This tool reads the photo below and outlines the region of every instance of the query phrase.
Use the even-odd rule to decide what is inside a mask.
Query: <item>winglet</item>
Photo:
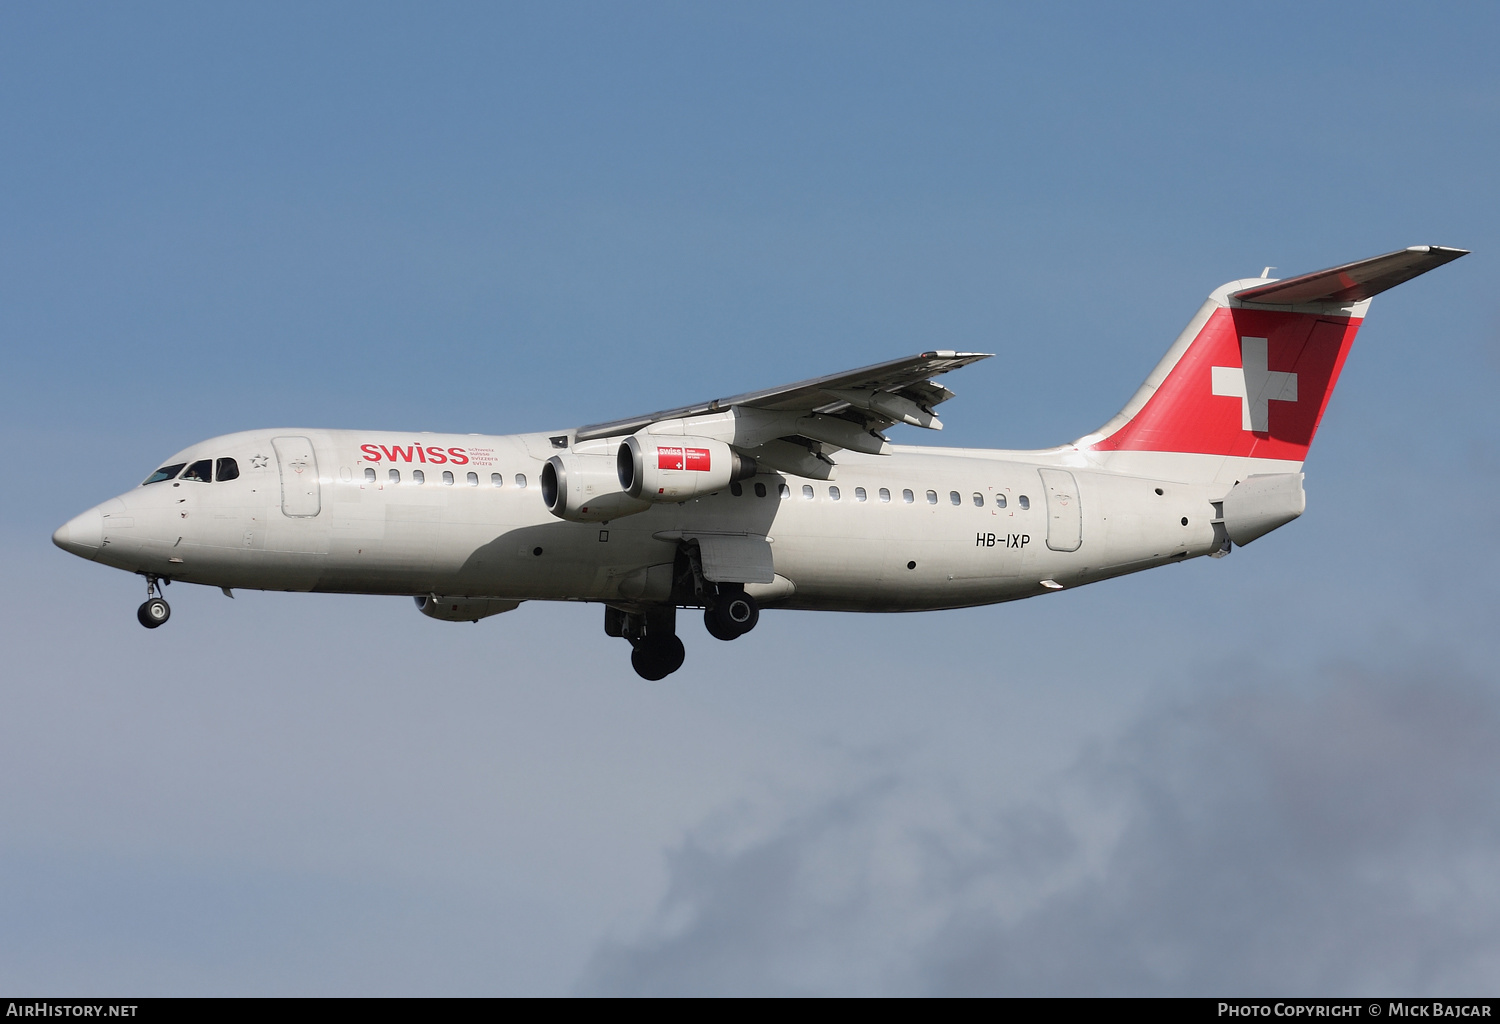
[[[1230,296],[1242,302],[1269,305],[1296,305],[1321,302],[1351,303],[1361,301],[1468,254],[1468,250],[1426,245],[1410,247],[1387,254],[1238,291]]]

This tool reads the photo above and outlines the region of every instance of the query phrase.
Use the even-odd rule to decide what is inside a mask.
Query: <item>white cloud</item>
[[[771,825],[748,826],[744,810],[699,829],[669,855],[670,886],[654,918],[635,934],[605,941],[596,952],[579,986],[586,992],[655,993],[1171,994],[1472,993],[1491,991],[1500,975],[1500,755],[1492,741],[1500,722],[1494,693],[1472,680],[1430,667],[1398,674],[1348,670],[1298,682],[1303,692],[1270,680],[1250,681],[1151,713],[1024,802],[983,810],[955,788],[905,770],[889,758],[867,758],[837,790],[787,811]]]

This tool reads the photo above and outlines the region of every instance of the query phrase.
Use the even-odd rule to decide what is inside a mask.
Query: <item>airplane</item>
[[[54,543],[70,553],[145,577],[147,594],[137,620],[155,630],[172,614],[161,589],[174,581],[244,589],[413,596],[421,613],[439,620],[476,622],[534,600],[601,603],[606,634],[629,641],[634,671],[652,681],[679,670],[686,654],[676,629],[678,608],[703,609],[706,631],[727,642],[754,630],[762,608],[895,612],[971,607],[1028,598],[1205,555],[1218,558],[1297,518],[1305,509],[1302,465],[1372,297],[1468,253],[1452,247],[1416,246],[1296,277],[1237,279],[1214,290],[1125,407],[1097,430],[1052,449],[1021,451],[895,445],[883,432],[898,424],[940,431],[935,408],[955,395],[933,379],[990,356],[935,350],[793,384],[567,430],[503,436],[298,429],[239,432],[194,444],[169,458],[137,487],[80,514],[54,532]]]

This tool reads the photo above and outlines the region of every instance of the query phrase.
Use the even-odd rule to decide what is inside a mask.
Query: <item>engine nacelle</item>
[[[649,508],[649,503],[629,496],[622,491],[614,459],[608,455],[570,453],[551,457],[540,472],[540,485],[545,504],[552,513],[562,519],[577,522],[596,522],[614,519],[638,513]]]
[[[418,609],[426,616],[447,621],[477,621],[481,618],[509,611],[519,606],[519,601],[438,596],[429,594],[413,597]]]
[[[619,448],[616,461],[619,486],[631,497],[651,502],[673,502],[724,489],[731,481],[745,479],[756,474],[755,460],[739,456],[726,442],[691,436],[638,434],[627,438]]]

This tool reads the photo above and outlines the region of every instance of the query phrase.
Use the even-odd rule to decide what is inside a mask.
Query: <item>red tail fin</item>
[[[1465,254],[1465,250],[1420,246],[1282,281],[1241,280],[1218,289],[1125,409],[1101,430],[1080,440],[1077,445],[1099,451],[1179,452],[1300,462],[1305,458],[1372,296]]]
[[[1096,450],[1136,450],[1185,452],[1302,461],[1311,443],[1362,319],[1242,308],[1217,308],[1142,408],[1118,430],[1091,446]]]

